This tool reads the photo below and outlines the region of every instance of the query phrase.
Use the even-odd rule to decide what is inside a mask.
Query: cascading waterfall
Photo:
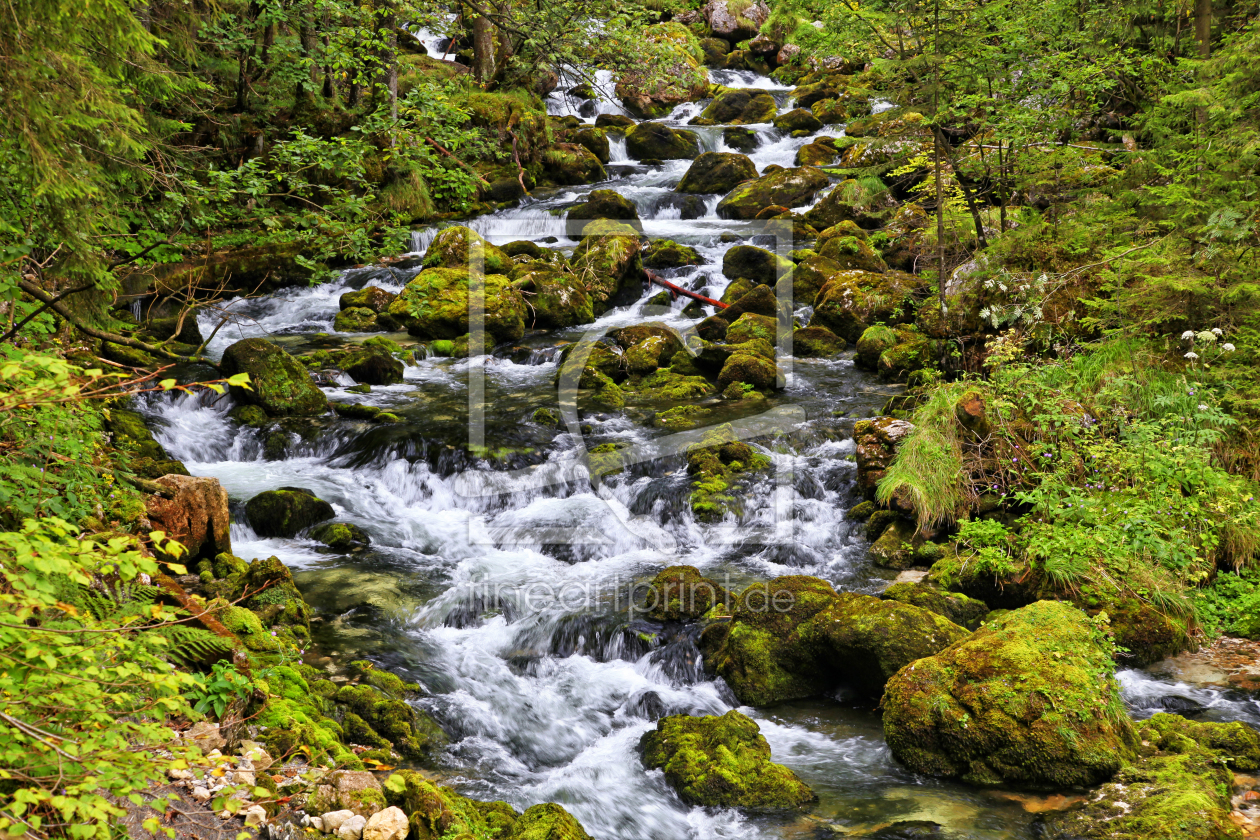
[[[795,769],[821,796],[810,814],[789,818],[689,807],[653,772],[644,771],[636,752],[639,739],[663,713],[719,714],[738,705],[726,685],[703,674],[695,639],[647,625],[632,609],[633,587],[665,566],[687,563],[731,587],[781,574],[817,575],[844,589],[877,593],[888,581],[865,563],[866,540],[842,515],[855,501],[853,452],[843,419],[874,415],[892,392],[854,368],[850,360],[794,360],[785,391],[775,401],[800,408],[805,419],[761,453],[773,459],[770,474],[747,487],[742,511],[717,524],[697,521],[687,503],[688,481],[681,457],[665,456],[592,483],[579,461],[579,440],[522,422],[554,387],[557,340],[642,322],[651,287],[637,304],[609,311],[592,325],[523,341],[524,352],[474,359],[418,358],[406,368],[404,383],[353,394],[348,380],[326,385],[331,398],[387,408],[405,421],[396,433],[353,420],[319,419],[311,436],[294,429],[283,458],[268,461],[260,432],[230,420],[228,398],[206,395],[151,398],[156,437],[194,473],[219,477],[235,504],[278,486],[304,486],[332,504],[339,519],[364,527],[374,544],[360,555],[341,556],[308,539],[263,539],[241,522],[233,527],[234,550],[245,557],[277,555],[290,566],[323,620],[316,635],[327,650],[381,659],[429,690],[422,703],[453,735],[443,768],[448,781],[470,795],[516,804],[561,801],[596,838],[635,840],[833,836],[826,825],[872,830],[893,820],[931,820],[966,838],[1030,837],[1031,816],[1009,798],[909,774],[891,758],[871,703],[845,696],[744,712],[756,718],[777,759]],[[496,244],[523,238],[572,248],[562,214],[552,215],[596,188],[614,189],[634,203],[649,237],[666,237],[696,248],[704,264],[666,272],[674,282],[717,298],[725,288],[722,233],[749,233],[749,224],[718,219],[710,196],[705,217],[684,222],[671,196],[689,161],[647,167],[629,159],[622,139],[612,139],[611,156],[618,174],[603,184],[570,188],[473,220],[470,225]],[[207,335],[226,310],[232,318],[209,345],[214,357],[242,337],[265,335],[298,345],[331,328],[341,293],[371,284],[398,292],[420,268],[416,259],[344,272],[330,283],[227,304],[200,317]],[[1171,693],[1227,719],[1260,720],[1260,707],[1212,690],[1173,686],[1133,670],[1119,675],[1133,709],[1150,714]],[[485,373],[489,447],[513,450],[522,461],[504,472],[466,448],[470,372]],[[652,449],[664,434],[615,415],[586,416],[585,447],[610,440]],[[802,140],[759,125],[760,144],[750,155],[758,167],[793,164]],[[782,111],[792,107],[786,87],[751,72],[713,71],[715,83],[773,92]],[[769,546],[740,536],[768,523],[783,508],[790,519],[792,540]],[[579,80],[567,75],[548,100],[549,113],[576,113],[565,91]],[[697,128],[704,149],[725,150],[721,128]],[[680,127],[699,111],[688,103],[664,120]],[[436,233],[416,232],[410,249],[421,254]],[[595,114],[623,111],[601,91]],[[687,326],[680,302],[660,320]],[[828,126],[820,134],[843,135],[843,126]]]

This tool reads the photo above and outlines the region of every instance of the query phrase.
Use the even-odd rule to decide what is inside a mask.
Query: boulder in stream
[[[282,488],[277,490],[265,491],[253,497],[246,503],[245,512],[248,523],[259,536],[289,538],[322,521],[333,518],[335,513],[331,505],[309,491],[299,488]]]
[[[694,249],[667,239],[658,239],[650,243],[643,255],[643,263],[645,267],[653,269],[667,269],[691,266],[702,265],[703,261]]]
[[[922,278],[901,272],[878,273],[849,268],[831,276],[814,301],[815,308],[809,326],[825,326],[848,341],[856,343],[869,326],[878,322],[888,325],[908,323],[914,318],[917,301],[928,290]]]
[[[498,801],[487,802],[464,797],[451,788],[440,786],[420,772],[404,769],[395,772],[385,788],[386,801],[409,815],[410,836],[416,840],[438,840],[443,837],[484,837],[505,840],[591,840],[589,835],[575,818],[557,803],[545,803],[532,806],[522,814],[506,802]]]
[[[777,116],[772,121],[775,128],[794,136],[803,136],[797,133],[811,134],[821,129],[823,124],[811,111],[804,108],[798,108]]]
[[[755,721],[733,709],[722,716],[695,717],[678,715],[661,718],[654,730],[645,733],[640,742],[645,767],[659,769],[684,802],[693,805],[716,807],[738,807],[759,810],[782,810],[796,808],[815,800],[816,796],[790,769],[772,761],[770,747]]]
[[[701,641],[703,650],[742,702],[761,705],[819,695],[846,685],[876,696],[890,677],[915,660],[932,655],[969,636],[969,632],[939,615],[910,605],[853,593],[837,593],[825,580],[803,576],[785,576],[748,587],[734,599],[731,622],[706,629]]]
[[[1105,629],[1070,604],[1042,600],[995,619],[955,645],[907,666],[889,680],[883,699],[885,737],[895,757],[915,772],[955,778],[977,785],[1013,784],[1057,788],[1094,785],[1109,779],[1136,756],[1138,740],[1121,699],[1111,660],[1111,643]]]
[[[280,347],[262,338],[248,338],[232,344],[225,351],[219,367],[228,376],[247,372],[250,380],[250,388],[232,387],[232,393],[238,402],[257,405],[272,416],[296,415],[305,416],[320,414],[327,410],[327,399],[300,362]]]
[[[844,350],[846,345],[845,341],[824,327],[807,327],[794,329],[792,339],[793,355],[802,358],[831,358]]]
[[[440,231],[431,242],[424,255],[422,264],[424,268],[469,269],[471,256],[480,247],[483,260],[483,271],[487,274],[510,274],[513,263],[511,258],[499,247],[485,240],[480,234],[465,226],[455,226]],[[392,300],[381,310],[377,308],[373,311],[390,311]]]
[[[583,145],[575,143],[557,143],[547,148],[542,155],[542,164],[545,175],[553,183],[561,186],[586,184],[604,180],[607,176],[604,166],[596,156]]]
[[[643,122],[634,127],[626,134],[627,153],[636,160],[694,159],[700,154],[699,138],[694,132],[682,129],[675,129],[663,123],[657,122]]]
[[[755,179],[757,175],[757,168],[746,155],[728,152],[705,152],[696,158],[676,188],[677,192],[700,194],[725,194],[744,181]]]
[[[720,124],[734,126],[752,124],[769,124],[777,113],[778,107],[774,97],[765,91],[744,89],[727,89],[720,92],[701,114],[701,118],[711,124]]]
[[[828,177],[821,170],[811,167],[800,167],[780,170],[739,185],[721,200],[717,207],[717,214],[723,219],[753,219],[765,208],[772,205],[790,208],[800,207],[812,201],[815,195],[829,183]]]
[[[681,565],[668,567],[657,574],[646,589],[639,608],[647,617],[657,621],[678,621],[699,619],[716,606],[729,602],[730,595],[719,583],[704,577],[694,566]]]
[[[231,524],[227,494],[217,478],[171,474],[158,477],[155,482],[171,493],[171,499],[158,495],[147,496],[145,500],[147,515],[154,529],[165,531],[168,538],[179,541],[188,550],[182,562],[194,562],[231,552],[230,528]]]
[[[581,223],[597,219],[613,220],[627,224],[642,232],[642,227],[636,207],[633,203],[613,190],[594,190],[587,197],[586,201],[570,208],[567,215],[568,221]]]
[[[793,272],[795,266],[791,261],[764,249],[749,245],[736,245],[728,250],[723,257],[723,275],[730,280],[748,279],[755,285],[763,284],[769,287],[774,287],[781,276]]]
[[[646,277],[643,271],[641,253],[642,245],[637,231],[630,226],[609,220],[597,220],[584,227],[585,235],[573,253],[572,262],[576,274],[586,279],[586,284],[596,316],[615,306],[627,305],[640,297]]]
[[[423,339],[455,339],[469,332],[469,272],[466,268],[428,268],[411,280],[390,307],[388,314],[404,325],[410,335]],[[484,277],[485,328],[490,342],[518,341],[524,334],[526,307],[520,292],[510,284],[509,279],[501,274],[487,273]]]

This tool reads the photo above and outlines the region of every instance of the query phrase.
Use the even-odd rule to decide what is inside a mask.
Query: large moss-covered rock
[[[726,340],[728,344],[740,344],[753,339],[761,339],[773,345],[776,340],[777,323],[773,318],[762,315],[748,313],[742,315],[731,324],[727,331]]]
[[[795,162],[795,166],[808,166],[821,167],[833,164],[838,154],[834,141],[829,138],[822,138],[814,142],[800,147],[797,151]]]
[[[763,356],[746,353],[734,353],[728,357],[718,376],[718,387],[725,390],[735,383],[744,383],[760,391],[770,390],[779,387],[778,376],[780,372],[776,364]]]
[[[959,593],[946,592],[924,583],[906,581],[890,585],[879,597],[910,604],[943,616],[958,625],[973,631],[979,627],[981,622],[990,611],[989,607],[983,602]]]
[[[1136,756],[1137,739],[1120,697],[1105,632],[1076,607],[1060,602],[1040,601],[997,618],[960,643],[907,667],[889,681],[883,699],[885,737],[895,756],[915,772],[955,778],[977,785],[1014,784],[1057,788],[1103,783]]]
[[[469,295],[470,275],[466,268],[431,268],[423,271],[409,282],[397,299],[389,307],[388,314],[404,325],[410,335],[424,339],[455,339],[469,332]],[[493,342],[516,341],[523,335],[527,309],[520,293],[504,275],[487,273],[484,277],[484,323],[487,334]]]
[[[371,544],[370,536],[360,527],[351,523],[323,523],[312,529],[310,534],[311,538],[337,551],[345,552],[358,551],[366,548]]]
[[[748,279],[753,285],[762,284],[773,288],[781,276],[793,272],[796,266],[790,261],[764,249],[748,245],[736,245],[728,250],[723,257],[723,275],[731,280]]]
[[[819,255],[834,262],[844,270],[857,270],[880,273],[887,271],[889,267],[869,243],[863,231],[852,222],[844,222],[820,233],[816,249]]]
[[[584,281],[595,314],[599,315],[616,306],[627,305],[638,299],[646,279],[642,265],[641,242],[637,233],[632,227],[607,220],[597,220],[584,227],[586,235],[575,250],[572,259],[575,274]]]
[[[755,37],[769,18],[770,10],[763,0],[709,0],[702,8],[702,13],[712,35],[732,43],[736,43]]]
[[[694,249],[667,239],[653,240],[643,254],[643,263],[645,267],[653,269],[666,269],[690,266],[701,265],[703,261]]]
[[[794,329],[792,339],[793,355],[802,358],[832,358],[845,349],[846,342],[824,327],[808,327]]]
[[[798,136],[796,132],[812,133],[822,128],[822,123],[811,111],[804,108],[797,108],[777,116],[772,121],[775,128],[781,131]]]
[[[772,96],[766,91],[742,89],[729,89],[722,92],[706,107],[700,116],[713,124],[739,125],[769,123],[777,112],[777,104]]]
[[[811,326],[825,326],[848,341],[856,343],[868,326],[877,322],[896,324],[908,322],[914,315],[916,297],[926,290],[921,278],[899,272],[881,274],[849,269],[832,276],[815,299],[815,310],[810,322]]]
[[[796,808],[817,799],[812,791],[788,768],[771,761],[770,748],[755,721],[733,710],[721,716],[692,717],[683,715],[665,717],[658,721],[656,729],[645,733],[640,743],[645,767],[660,769],[684,802],[693,805],[716,807],[740,807],[763,810]]]
[[[365,383],[371,385],[384,385],[397,384],[403,382],[404,366],[393,354],[380,347],[365,345],[347,352],[341,358],[339,367],[358,383]],[[370,340],[384,340],[382,336]]]
[[[310,375],[300,362],[281,348],[262,338],[247,338],[226,348],[219,368],[228,376],[243,373],[249,374],[250,389],[235,387],[231,391],[238,401],[259,406],[271,416],[291,415],[304,416],[319,414],[327,410],[327,398],[312,380]]]
[[[746,292],[736,297],[721,313],[722,319],[732,324],[746,314],[753,314],[775,320],[778,310],[778,302],[773,290],[768,285],[760,284],[754,286]],[[775,334],[759,336],[774,344]],[[744,280],[732,282],[732,286]],[[726,339],[732,341],[736,339]]]
[[[731,126],[723,129],[722,135],[723,141],[727,146],[743,154],[752,153],[759,145],[758,133],[751,129],[737,126]]]
[[[557,143],[547,148],[542,154],[542,164],[545,175],[553,183],[561,186],[586,184],[604,180],[607,176],[606,170],[598,158],[584,146],[576,143]]]
[[[581,278],[569,271],[548,263],[530,263],[514,278],[513,285],[524,297],[529,306],[527,320],[530,328],[558,329],[592,322],[595,316],[592,298]]]
[[[257,534],[264,537],[292,537],[316,523],[332,518],[335,514],[331,505],[305,490],[293,488],[283,488],[279,490],[265,491],[251,498],[245,506],[246,519]]]
[[[364,683],[341,686],[332,697],[333,702],[358,717],[367,731],[388,742],[395,752],[410,760],[432,762],[447,744],[448,738],[444,732],[428,714],[413,707],[404,700],[405,690],[401,682],[367,679]]]
[[[1231,819],[1232,772],[1255,772],[1258,741],[1256,731],[1241,723],[1195,723],[1173,715],[1159,714],[1138,724],[1142,758],[1119,771],[1112,781],[1092,792],[1082,807],[1048,817],[1041,827],[1045,840],[1237,840],[1241,835]]]
[[[760,705],[819,695],[846,684],[875,695],[897,671],[915,660],[931,655],[968,636],[967,631],[938,615],[914,606],[853,593],[837,594],[827,582],[812,577],[786,576],[750,586],[736,597],[730,623],[706,632],[702,639],[703,649],[742,702]]]
[[[644,122],[627,132],[626,139],[627,152],[632,158],[643,160],[694,159],[700,154],[699,140],[695,132],[681,129],[675,129],[663,123],[653,122]]]
[[[738,186],[722,199],[717,206],[717,213],[721,218],[753,220],[764,208],[774,205],[791,208],[807,205],[819,191],[829,183],[827,176],[822,171],[812,167],[798,167],[774,172]]]
[[[586,201],[571,208],[566,216],[570,222],[585,222],[597,219],[612,220],[625,223],[641,232],[642,227],[636,207],[633,203],[613,190],[594,190],[587,197]]]
[[[758,178],[757,168],[746,155],[727,152],[705,152],[695,159],[676,188],[677,192],[700,194],[725,194],[742,182]]]
[[[598,128],[584,127],[572,133],[573,141],[589,150],[605,167],[610,161],[610,145],[605,130]]]
[[[369,285],[359,290],[344,292],[339,299],[339,309],[345,310],[355,307],[366,308],[375,313],[379,313],[387,311],[389,305],[397,296],[396,294],[374,286]]]
[[[440,231],[427,248],[423,260],[424,268],[468,269],[470,264],[470,253],[480,247],[484,262],[484,273],[489,274],[509,274],[512,267],[512,259],[498,247],[488,242],[477,232],[463,226],[455,226]],[[380,308],[373,311],[390,311],[393,299]]]
[[[705,577],[693,566],[682,565],[668,567],[657,574],[645,590],[640,608],[648,618],[658,621],[678,621],[698,619],[710,611],[714,606],[729,602],[730,595],[721,585]]]
[[[379,323],[377,313],[365,307],[351,307],[338,312],[334,319],[334,331],[338,332],[361,333],[387,331],[389,328]]]

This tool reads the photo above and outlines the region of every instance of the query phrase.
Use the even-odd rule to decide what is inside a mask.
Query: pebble
[[[260,805],[252,805],[244,810],[243,814],[245,826],[250,827],[259,825],[265,821],[266,817],[266,810]]]
[[[341,827],[343,823],[355,816],[353,812],[347,809],[337,811],[327,812],[315,819],[321,820],[323,826],[322,830],[328,833],[334,833]]]
[[[201,802],[208,802],[211,798],[211,794],[209,790],[202,786],[195,786],[191,793],[192,798]]]
[[[336,833],[340,840],[362,840],[362,834],[367,822],[366,818],[360,815],[354,815],[343,823],[337,830]]]

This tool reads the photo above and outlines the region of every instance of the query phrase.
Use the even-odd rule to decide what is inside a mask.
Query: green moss
[[[643,253],[643,262],[646,267],[656,269],[665,269],[699,265],[703,263],[695,249],[677,243],[670,240],[663,239],[653,241]]]
[[[714,393],[716,389],[708,380],[700,376],[686,376],[676,372],[670,368],[663,368],[641,377],[632,377],[624,386],[635,402],[658,403],[666,403],[689,402]]]
[[[880,324],[866,328],[858,340],[856,346],[855,364],[864,369],[873,371],[877,369],[880,357],[886,351],[896,346],[898,342],[898,332],[891,328]]]
[[[973,630],[978,628],[989,612],[988,606],[982,602],[962,594],[945,592],[920,582],[904,582],[891,585],[879,597],[910,604],[945,617],[957,625]]]
[[[364,549],[370,544],[371,540],[367,533],[359,526],[348,523],[325,523],[312,529],[310,534],[311,538],[335,550],[344,552]]]
[[[444,838],[476,838],[480,840],[508,839],[513,836],[520,816],[504,802],[479,802],[460,795],[450,788],[439,786],[419,772],[404,769],[394,773],[384,785],[386,802],[408,813],[409,837],[415,840],[440,840]]]
[[[264,410],[258,406],[254,405],[242,405],[234,408],[229,412],[229,416],[238,423],[257,428],[264,426],[269,422],[269,418]]]
[[[225,375],[249,374],[250,389],[234,387],[232,393],[238,402],[260,406],[269,416],[322,414],[327,408],[327,398],[311,379],[310,375],[300,363],[284,350],[262,338],[248,338],[227,347],[219,367]]]
[[[404,325],[410,335],[425,339],[456,339],[469,332],[469,293],[470,277],[467,268],[427,268],[409,282],[397,299],[390,304],[388,314]],[[524,334],[526,307],[520,292],[510,285],[508,278],[497,274],[485,274],[484,279],[484,323],[489,340],[494,342],[517,341]]]
[[[784,169],[739,185],[720,201],[716,210],[720,217],[730,219],[754,219],[761,210],[772,205],[789,208],[799,207],[809,203],[817,193],[829,184],[827,176],[820,170],[810,167],[800,167],[789,169]]]
[[[1104,631],[1077,608],[1059,602],[1041,601],[1000,617],[965,640],[898,673],[888,684],[883,698],[885,736],[895,756],[914,771],[957,778],[978,785],[1005,783],[1059,788],[1103,782],[1135,757],[1136,737],[1123,707],[1112,668],[1110,643]]]
[[[553,803],[544,803],[529,807],[516,821],[513,829],[512,840],[592,840],[577,820],[560,805]]]
[[[810,322],[810,326],[825,326],[848,341],[856,343],[868,327],[880,322],[893,325],[907,322],[914,317],[916,296],[923,293],[925,288],[920,278],[899,272],[876,273],[857,270],[843,270],[830,277],[815,299],[815,310]]]
[[[775,363],[761,355],[754,355],[746,353],[733,353],[725,362],[718,376],[718,386],[724,389],[732,383],[746,383],[760,390],[771,390],[777,388],[779,371]]]
[[[770,748],[755,722],[733,709],[720,717],[671,716],[660,719],[656,729],[645,734],[640,743],[645,767],[663,770],[666,779],[688,804],[719,807],[741,807],[762,810],[792,809],[813,801],[816,795],[789,769],[771,761]]]
[[[794,329],[792,337],[792,351],[794,356],[805,358],[832,358],[844,350],[846,345],[845,341],[824,327],[808,327]]]
[[[895,570],[904,570],[912,567],[916,561],[915,541],[921,541],[915,524],[897,517],[885,527],[879,537],[868,549],[868,555],[874,565]],[[868,535],[872,528],[868,521]],[[877,518],[873,517],[871,522],[875,522]]]
[[[321,521],[332,518],[335,514],[330,504],[306,492],[295,490],[282,489],[260,493],[246,503],[245,510],[247,520],[256,533],[265,537],[292,537],[301,531]]]
[[[377,322],[377,313],[364,307],[352,307],[341,311],[334,317],[334,330],[338,332],[349,332],[354,333],[373,332],[379,329]]]
[[[679,406],[656,414],[653,420],[653,425],[673,431],[680,431],[694,428],[702,423],[705,417],[713,413],[710,409],[690,405],[686,406]]]
[[[650,618],[657,621],[671,621],[694,620],[706,614],[717,605],[727,603],[730,599],[730,594],[716,582],[704,577],[694,566],[670,566],[657,574],[647,588],[638,607]]]

